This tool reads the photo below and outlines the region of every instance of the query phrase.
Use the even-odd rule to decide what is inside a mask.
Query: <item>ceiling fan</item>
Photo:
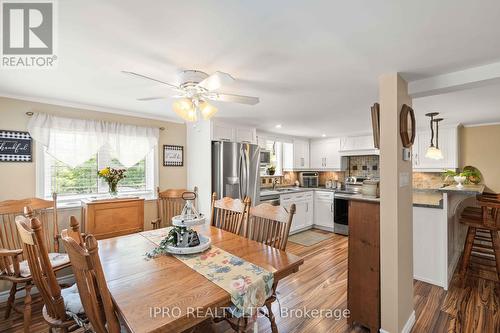
[[[208,103],[208,100],[238,103],[252,105],[259,103],[259,98],[255,97],[229,94],[218,92],[218,89],[225,84],[231,83],[234,79],[230,74],[218,71],[211,75],[201,71],[195,70],[184,70],[179,73],[179,85],[172,84],[164,81],[141,74],[129,71],[123,71],[121,72],[133,77],[152,81],[166,85],[171,89],[173,95],[167,96],[158,96],[142,98],[138,98],[139,101],[147,101],[167,98],[169,97],[180,98],[173,103],[173,111],[187,122],[194,122],[198,120],[200,114],[203,119],[208,120],[218,111],[216,107]]]

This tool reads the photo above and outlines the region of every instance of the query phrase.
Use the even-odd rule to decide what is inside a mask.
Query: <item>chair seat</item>
[[[53,268],[57,268],[57,267],[62,265],[67,264],[70,262],[68,255],[65,253],[49,253],[49,259]],[[20,275],[23,277],[27,277],[31,276],[30,268],[29,268],[27,260],[23,260],[25,261],[20,262]],[[11,265],[11,269],[13,270],[13,265]]]
[[[76,283],[75,285],[74,283],[71,287],[67,288],[61,290],[61,296],[63,297],[64,301],[65,309],[70,312],[74,314],[83,314],[84,312],[83,306],[80,297]]]

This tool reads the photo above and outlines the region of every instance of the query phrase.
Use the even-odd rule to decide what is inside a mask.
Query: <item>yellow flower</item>
[[[99,173],[101,176],[105,176],[109,175],[110,171],[109,167],[107,167],[99,171]]]

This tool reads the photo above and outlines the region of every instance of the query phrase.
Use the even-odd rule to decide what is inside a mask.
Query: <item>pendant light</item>
[[[443,159],[444,158],[441,150],[439,147],[439,122],[443,121],[445,119],[441,118],[436,118],[434,120],[436,128],[436,159],[439,160]]]
[[[434,121],[434,117],[438,115],[440,113],[434,112],[431,113],[427,113],[426,116],[430,117],[431,138],[430,146],[429,147],[426,152],[425,157],[428,158],[436,160],[444,159],[441,151],[438,147],[439,146],[434,146],[434,123],[438,123]]]

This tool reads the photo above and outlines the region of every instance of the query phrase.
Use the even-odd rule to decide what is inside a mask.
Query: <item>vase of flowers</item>
[[[112,197],[116,197],[118,193],[117,186],[119,181],[126,177],[125,172],[127,171],[124,169],[117,169],[109,167],[107,167],[98,171],[97,173],[99,177],[104,179],[107,183],[109,188],[109,193]]]

